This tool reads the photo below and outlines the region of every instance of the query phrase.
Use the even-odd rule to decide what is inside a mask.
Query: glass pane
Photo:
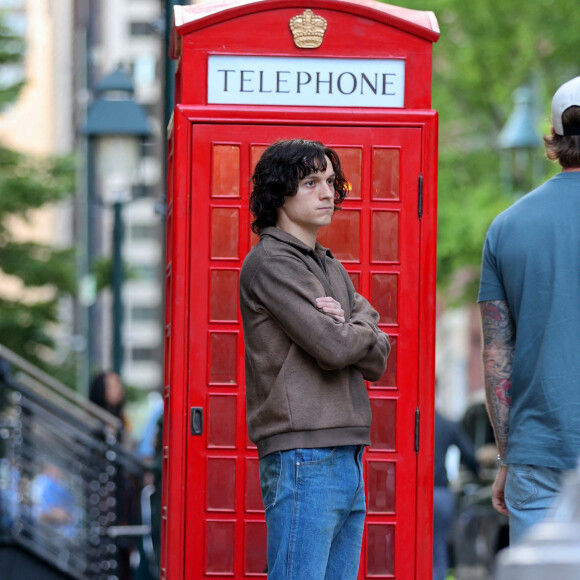
[[[367,527],[367,575],[374,575],[381,576],[394,574],[395,530],[394,525],[385,525],[369,524]]]
[[[348,272],[350,278],[356,291],[360,293],[360,273],[356,272]]]
[[[229,384],[236,383],[237,361],[237,334],[233,333],[210,333],[210,371],[209,382],[214,383]]]
[[[398,296],[397,290],[398,284],[398,274],[372,274],[371,279],[371,302],[380,315],[380,323],[389,324],[397,324],[398,312],[398,304],[397,306]]]
[[[259,478],[259,459],[248,458],[246,462],[246,471],[245,508],[248,512],[264,511]]]
[[[387,362],[387,369],[383,376],[376,382],[371,384],[372,386],[381,387],[396,388],[397,384],[396,379],[398,340],[396,336],[389,335],[389,340],[391,347]]]
[[[210,395],[207,415],[208,431],[208,447],[213,448],[217,447],[224,448],[235,448],[236,444],[236,396],[232,395]]]
[[[319,229],[318,241],[324,246],[330,248],[333,254],[338,260],[345,261],[359,261],[360,257],[360,211],[342,210],[335,212],[331,225]]]
[[[371,425],[371,432],[372,450],[392,451],[396,450],[396,399],[371,398],[371,406],[373,419]]]
[[[238,197],[240,192],[239,188],[240,180],[240,150],[238,145],[214,145],[212,164],[213,169],[212,190],[212,197]]]
[[[250,155],[251,169],[250,174],[253,175],[254,170],[257,163],[261,157],[264,151],[267,149],[268,145],[252,145],[250,151]]]
[[[362,164],[362,149],[356,148],[336,147],[335,150],[339,156],[344,175],[349,182],[350,190],[347,199],[361,199],[361,186]]]
[[[257,235],[253,233],[251,235],[251,248],[252,248],[258,244],[260,240],[260,237]]]
[[[399,149],[385,148],[375,148],[373,152],[373,167],[372,171],[373,179],[373,199],[399,199],[399,178],[400,154]]]
[[[265,574],[267,567],[267,557],[266,542],[267,538],[265,522],[246,522],[246,532],[245,536],[246,552],[246,561],[245,568],[246,574]]]
[[[372,261],[377,262],[394,262],[398,261],[399,251],[399,241],[398,212],[377,211],[373,212],[372,237]]]
[[[211,270],[210,319],[216,321],[237,321],[238,315],[238,270]]]
[[[233,574],[234,570],[235,525],[235,522],[212,521],[207,521],[206,526],[206,574]]]
[[[260,236],[252,232],[250,228],[248,228],[248,232],[250,236],[250,249],[257,245],[260,240]],[[254,218],[253,218],[252,214],[248,210],[248,216],[250,225]]]
[[[239,234],[239,208],[213,208],[212,212],[211,235],[211,258],[239,258],[238,246]]]
[[[246,431],[245,429],[246,435],[246,448],[249,449],[255,449],[257,448],[254,443],[250,440],[248,432],[246,426]]]
[[[210,511],[235,511],[235,458],[208,458],[207,465],[207,509]]]
[[[367,484],[368,492],[368,509],[369,513],[395,513],[395,463],[379,461],[369,461],[368,464]]]

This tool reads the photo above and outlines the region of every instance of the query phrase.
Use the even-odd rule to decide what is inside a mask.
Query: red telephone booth
[[[176,102],[168,147],[169,164],[166,284],[167,307],[163,508],[162,523],[162,579],[264,577],[266,565],[266,534],[259,482],[257,452],[249,440],[245,426],[244,347],[238,301],[238,274],[245,256],[257,239],[249,230],[248,184],[254,165],[264,149],[276,139],[297,137],[319,140],[338,151],[351,187],[350,195],[320,239],[343,262],[357,288],[379,310],[381,327],[391,336],[392,350],[385,376],[368,386],[373,411],[372,446],[364,452],[368,507],[359,578],[427,579],[431,577],[432,469],[435,290],[437,118],[430,105],[432,43],[440,36],[434,14],[408,10],[369,0],[226,0],[176,8],[171,53],[177,61]]]

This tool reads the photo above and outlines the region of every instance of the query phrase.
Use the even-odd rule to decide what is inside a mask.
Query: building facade
[[[0,112],[0,139],[3,145],[30,155],[74,154],[77,159],[78,176],[75,196],[63,206],[40,209],[29,224],[15,223],[19,237],[59,246],[76,246],[79,290],[75,305],[72,300],[62,303],[59,326],[54,331],[58,344],[56,364],[68,357],[75,357],[77,364],[77,389],[85,393],[91,373],[111,367],[112,320],[110,285],[96,294],[85,279],[88,268],[86,231],[87,193],[87,144],[79,129],[85,120],[87,110],[95,96],[94,90],[98,81],[120,66],[130,75],[135,88],[134,99],[145,108],[153,131],[153,137],[146,143],[140,171],[141,186],[133,189],[133,197],[123,207],[124,240],[122,250],[127,275],[123,287],[123,356],[122,377],[125,383],[146,390],[160,390],[162,383],[163,292],[162,287],[164,160],[163,78],[165,62],[164,51],[163,0],[2,0],[2,11],[9,28],[25,39],[26,48],[22,63],[1,70],[0,82],[25,80],[25,85],[16,102]],[[111,259],[113,213],[107,203],[107,191],[98,191],[99,207],[93,212],[96,261]],[[94,328],[88,329],[88,306],[94,302],[98,321]],[[0,280],[0,291],[21,291],[9,280]],[[94,353],[88,353],[89,343],[93,345]],[[89,342],[87,332],[94,334]]]

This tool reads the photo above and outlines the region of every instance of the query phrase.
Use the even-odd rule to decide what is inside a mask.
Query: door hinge
[[[422,218],[423,208],[423,178],[421,173],[420,172],[418,179],[418,218],[420,219]]]
[[[417,453],[419,452],[420,434],[420,411],[418,407],[417,406],[415,413],[415,452]]]

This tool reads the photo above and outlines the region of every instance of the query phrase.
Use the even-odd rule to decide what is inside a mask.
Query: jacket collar
[[[334,259],[331,250],[322,246],[318,241],[316,243],[315,251],[300,240],[294,236],[276,227],[267,227],[262,230],[260,234],[260,238],[268,236],[272,237],[284,243],[286,243],[298,249],[304,253],[317,254],[325,254],[329,257]]]

